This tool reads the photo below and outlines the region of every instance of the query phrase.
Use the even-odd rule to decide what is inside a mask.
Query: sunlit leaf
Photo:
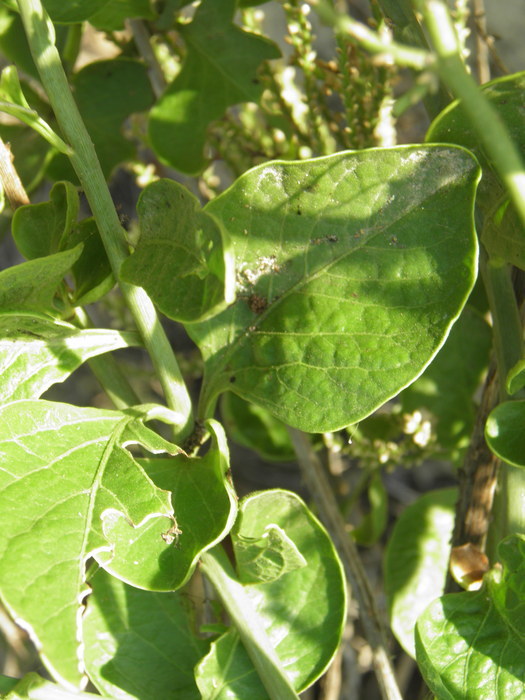
[[[243,175],[227,191],[208,204],[206,209],[221,221],[232,237],[237,266],[237,302],[211,320],[187,327],[206,359],[202,404],[211,405],[216,395],[228,389],[269,411],[285,423],[309,432],[332,431],[362,419],[417,378],[443,344],[476,279],[477,247],[471,211],[480,170],[468,152],[452,147],[409,147],[351,152],[302,162],[277,162],[257,167]]]

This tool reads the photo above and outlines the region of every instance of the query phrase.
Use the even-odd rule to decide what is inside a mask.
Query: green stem
[[[54,28],[43,8],[40,0],[17,0],[28,41],[45,90],[63,134],[74,150],[70,158],[88,200],[116,279],[119,280],[120,267],[128,255],[125,232],[121,226],[93,145],[74,100],[54,42]],[[149,297],[142,288],[120,282],[120,287],[140,332],[162,385],[168,406],[183,415],[180,438],[186,436],[192,430],[192,410],[191,401],[174,354]]]
[[[247,652],[251,659],[270,698],[277,700],[298,700],[298,696],[285,673],[280,660],[258,616],[253,608],[253,604],[246,595],[244,588],[238,581],[231,565],[222,547],[216,547],[202,555],[201,560],[202,570],[213,585],[232,621]]]
[[[311,4],[315,7],[317,13],[323,22],[333,27],[336,33],[347,35],[353,39],[361,46],[372,53],[380,55],[386,63],[394,63],[419,70],[423,70],[432,66],[433,62],[432,56],[428,51],[399,44],[395,42],[388,36],[384,36],[370,29],[366,25],[351,18],[348,14],[336,11],[329,0],[311,0]]]
[[[116,408],[122,409],[142,403],[140,399],[128,381],[119,365],[111,353],[107,353],[103,356],[90,358],[88,362],[89,367]],[[92,328],[93,325],[89,317],[82,307],[75,308],[75,320],[78,326],[82,328]]]
[[[498,113],[483,95],[473,79],[467,71],[461,56],[460,45],[446,3],[441,0],[414,0],[415,7],[422,13],[426,27],[437,55],[437,66],[440,77],[455,97],[459,99],[461,106],[477,135],[482,146],[507,189],[523,224],[525,227],[525,170],[519,153]]]

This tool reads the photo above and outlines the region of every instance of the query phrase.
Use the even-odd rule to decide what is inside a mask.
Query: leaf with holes
[[[121,412],[77,407],[41,401],[14,401],[0,408],[0,592],[4,603],[15,619],[28,631],[55,678],[70,688],[77,688],[82,685],[83,665],[81,645],[82,601],[89,591],[84,579],[86,562],[89,557],[102,558],[118,567],[120,543],[114,537],[110,542],[114,520],[119,516],[126,520],[128,538],[152,521],[159,522],[164,533],[171,533],[176,526],[168,493],[156,487],[127,449],[127,445],[138,443],[151,452],[169,451],[175,455],[179,450],[145,427],[142,421],[148,415],[134,408]],[[158,550],[151,551],[154,541],[144,542],[140,553],[145,569],[149,572],[155,569],[149,559],[158,557]],[[169,538],[162,540],[165,552],[170,549]]]
[[[361,420],[417,378],[437,353],[463,306],[474,283],[477,266],[477,244],[473,224],[473,204],[479,173],[478,165],[469,153],[456,147],[410,147],[342,153],[309,161],[268,163],[244,174],[228,190],[204,207],[230,232],[237,261],[237,302],[210,320],[187,328],[203,353],[206,373],[201,402],[207,411],[221,391],[229,390],[268,410],[285,423],[309,432],[332,431]]]

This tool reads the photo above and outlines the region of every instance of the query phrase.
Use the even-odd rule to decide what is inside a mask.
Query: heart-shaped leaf
[[[53,184],[50,194],[50,201],[36,204],[30,204],[19,207],[14,213],[12,225],[12,231],[13,237],[20,252],[28,259],[43,257],[60,251],[70,246],[66,245],[67,237],[77,220],[79,209],[79,200],[77,188],[69,182],[64,181]]]
[[[170,318],[184,322],[203,320],[217,313],[234,300],[234,262],[227,237],[213,218],[202,210],[198,201],[185,187],[171,180],[161,180],[153,183],[143,191],[137,207],[140,223],[140,238],[134,253],[126,259],[121,269],[123,279],[145,288],[161,311]]]
[[[30,634],[46,664],[58,680],[72,689],[81,686],[83,666],[81,645],[82,601],[89,590],[85,582],[85,568],[88,557],[119,560],[118,542],[109,542],[105,532],[119,513],[126,519],[129,536],[152,520],[161,522],[164,533],[171,533],[176,526],[168,493],[155,486],[125,446],[137,442],[150,451],[179,451],[143,425],[143,412],[136,409],[119,412],[77,407],[39,400],[14,402],[0,407],[0,590],[3,601],[13,616]],[[153,570],[146,548],[141,552],[146,570]],[[169,537],[162,541],[165,550],[170,550]],[[157,558],[159,552],[153,551],[150,557]]]
[[[430,605],[419,619],[416,628],[416,647],[418,664],[427,684],[437,697],[458,700],[469,700],[473,698],[520,698],[525,696],[523,665],[525,654],[525,538],[521,535],[513,535],[501,542],[498,551],[503,569],[495,569],[485,576],[485,584],[478,592],[467,592],[443,596]]]
[[[279,529],[286,539],[280,536],[275,539],[276,546],[258,548],[262,556],[256,577],[268,581],[244,585],[244,590],[296,690],[300,692],[310,685],[322,674],[337,649],[346,617],[346,586],[343,571],[328,534],[297,495],[281,490],[272,490],[249,495],[240,502],[238,519],[232,532],[232,537],[240,579],[253,580],[255,572],[253,558],[246,558],[246,542],[263,543],[270,529]],[[268,696],[236,632],[233,628],[212,644],[210,652],[196,668],[197,683],[203,697],[262,700]],[[304,567],[298,555],[307,562]]]
[[[361,420],[417,378],[442,345],[463,306],[476,278],[477,250],[472,213],[479,168],[468,152],[454,147],[407,147],[343,153],[303,162],[277,162],[257,167],[242,176],[225,192],[204,208],[221,221],[232,237],[236,260],[243,262],[237,269],[237,300],[227,310],[206,322],[187,327],[205,358],[205,383],[201,400],[204,412],[209,411],[218,393],[228,389],[267,410],[289,425],[311,432],[331,431]]]
[[[203,153],[207,128],[212,121],[221,117],[229,106],[246,101],[257,102],[263,90],[255,74],[262,61],[280,57],[277,46],[265,38],[241,30],[233,21],[236,4],[235,0],[203,0],[196,12],[192,22],[179,28],[188,48],[188,52],[181,71],[150,112],[149,133],[152,145],[159,157],[182,172],[198,173],[206,163]]]
[[[139,345],[141,341],[136,334],[102,329],[80,330],[69,324],[25,313],[0,314],[0,372],[2,379],[0,386],[0,404],[19,399],[38,399],[52,384],[64,381],[78,366],[91,357],[120,348]]]
[[[395,525],[385,553],[384,578],[392,629],[396,637],[407,653],[415,657],[414,631],[417,619],[428,605],[443,593],[447,574],[450,551],[450,539],[454,525],[454,507],[457,500],[457,489],[446,490],[432,491],[422,496],[402,513]]]
[[[130,587],[100,569],[90,581],[91,593],[88,600],[83,627],[87,671],[91,680],[101,692],[112,698],[136,700],[168,699],[181,700],[200,700],[201,696],[195,682],[193,669],[209,648],[209,642],[195,635],[191,597],[180,593],[155,593]]]

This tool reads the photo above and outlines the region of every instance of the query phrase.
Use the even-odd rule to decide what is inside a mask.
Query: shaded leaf
[[[346,588],[343,571],[328,534],[299,497],[292,493],[280,490],[272,490],[249,495],[241,501],[239,516],[231,535],[240,578],[253,578],[252,562],[244,560],[244,544],[248,538],[259,542],[270,526],[279,527],[306,561],[306,566],[289,569],[278,578],[268,582],[245,585],[244,590],[261,621],[295,689],[299,692],[313,683],[325,670],[338,646],[346,617]],[[212,644],[210,652],[196,668],[197,683],[203,697],[251,699],[257,700],[269,697],[234,629],[230,630]],[[269,561],[268,573],[275,572],[274,562]],[[242,550],[237,558],[239,546]]]
[[[190,597],[180,593],[156,593],[144,591],[128,586],[100,569],[90,581],[91,593],[89,598],[83,626],[87,671],[91,680],[101,692],[117,700],[132,699],[147,700],[158,698],[164,700],[200,700],[200,694],[195,683],[193,668],[207,651],[209,643],[197,637],[193,628],[194,613]]]
[[[78,244],[75,248],[13,266],[0,272],[0,313],[28,311],[34,313],[39,311],[59,315],[53,304],[53,297],[64,276],[80,256],[82,251],[82,246]]]
[[[436,433],[440,447],[451,450],[454,456],[458,456],[458,449],[465,448],[468,444],[474,421],[476,407],[473,396],[487,367],[492,343],[492,330],[479,312],[467,306],[453,327],[445,344],[426,371],[407,389],[400,395],[403,410],[410,413],[423,408],[431,412],[436,418]]]
[[[496,208],[495,212],[488,212],[484,222],[481,234],[481,240],[490,258],[498,263],[507,262],[525,271],[525,238],[523,226],[511,202],[506,197],[504,202]]]
[[[231,439],[237,443],[256,451],[263,459],[268,460],[290,461],[295,459],[295,453],[285,424],[277,419],[265,409],[243,400],[229,391],[221,396],[221,413],[225,427]]]
[[[2,379],[0,386],[0,403],[21,399],[37,399],[53,384],[64,381],[78,366],[91,357],[120,348],[139,345],[141,341],[136,334],[102,329],[80,330],[69,324],[29,314],[0,314],[0,372]]]
[[[366,546],[371,546],[376,543],[383,533],[386,527],[388,518],[388,494],[385,488],[380,471],[375,471],[370,480],[367,491],[369,506],[370,510],[365,515],[357,527],[352,530],[352,537],[360,544]]]
[[[270,522],[265,528],[263,533],[257,537],[248,537],[238,533],[235,542],[235,553],[239,571],[241,583],[264,583],[274,581],[289,572],[307,565],[306,561],[294,543],[282,528]]]
[[[190,24],[178,27],[188,50],[182,69],[151,111],[149,119],[149,134],[153,148],[159,157],[180,171],[192,174],[201,171],[206,162],[203,153],[207,128],[212,121],[221,118],[228,106],[247,101],[257,102],[263,90],[256,76],[258,67],[265,60],[280,57],[277,46],[265,38],[241,30],[233,21],[236,4],[234,0],[203,0]]]
[[[68,247],[82,243],[83,248],[81,256],[72,268],[72,275],[74,283],[73,303],[77,306],[91,304],[98,300],[111,290],[115,282],[110,264],[94,218],[89,218],[78,223],[70,233],[67,243]]]
[[[504,570],[495,569],[485,576],[485,585],[479,591],[445,595],[432,603],[418,620],[416,631],[416,646],[418,663],[427,684],[438,697],[459,700],[475,700],[498,698],[522,698],[525,693],[523,662],[525,655],[525,537],[514,535],[501,542],[498,551]]]
[[[455,505],[458,496],[456,488],[429,492],[422,496],[402,513],[395,525],[385,552],[384,575],[385,592],[387,597],[392,629],[397,639],[409,655],[415,656],[414,632],[417,619],[429,604],[443,593],[447,574],[450,549],[450,538],[453,532]]]
[[[156,17],[151,6],[150,0],[111,0],[100,10],[89,16],[89,22],[99,30],[108,31],[116,31],[124,28],[124,23],[126,19],[137,18],[152,20]]]
[[[73,77],[73,85],[75,98],[86,127],[93,141],[104,174],[107,178],[118,164],[134,157],[136,146],[122,135],[122,124],[132,113],[141,112],[149,108],[154,100],[146,66],[138,61],[126,58],[115,59],[98,61],[88,64]],[[66,179],[76,182],[75,175],[67,159],[59,154],[51,164],[49,170],[54,179]]]
[[[517,467],[525,467],[525,400],[502,402],[490,414],[485,427],[485,437],[490,448],[500,459]]]
[[[76,23],[81,22],[87,19],[96,12],[100,11],[111,0],[70,0],[66,3],[60,0],[43,0],[43,5],[53,21],[60,23]]]
[[[142,193],[137,207],[140,223],[140,238],[134,253],[126,259],[121,268],[122,277],[129,282],[144,287],[161,311],[170,318],[185,322],[191,322],[205,319],[215,314],[233,301],[234,288],[234,262],[226,236],[211,216],[203,212],[198,201],[185,187],[171,180],[160,180],[149,185]]]
[[[210,420],[207,424],[212,434],[212,446],[203,458],[190,458],[180,454],[174,463],[173,459],[160,459],[140,460],[142,467],[156,486],[171,493],[171,501],[177,524],[169,531],[162,522],[153,520],[131,533],[125,519],[119,514],[107,521],[105,533],[111,542],[117,542],[120,554],[118,559],[102,553],[96,558],[109,572],[134,585],[158,591],[172,591],[183,585],[190,577],[201,554],[224,538],[232,527],[236,514],[236,496],[228,479],[229,455],[225,437],[221,425]],[[166,550],[166,543],[173,545]]]
[[[13,237],[20,252],[28,259],[32,259],[50,255],[71,246],[66,246],[66,239],[77,220],[79,209],[79,199],[76,187],[68,182],[58,182],[53,185],[50,194],[50,200],[46,202],[21,206],[14,213],[12,225],[12,231]]]
[[[162,522],[165,532],[173,528],[174,520],[168,493],[157,488],[124,446],[138,443],[150,451],[179,450],[142,425],[143,412],[133,409],[122,412],[77,407],[41,401],[17,401],[0,407],[0,591],[4,603],[12,615],[30,634],[42,658],[57,680],[71,688],[78,688],[82,682],[82,649],[80,645],[82,600],[88,591],[84,578],[86,561],[90,556],[104,559],[119,558],[118,542],[110,542],[105,531],[120,512],[128,525],[128,536],[153,520]],[[145,569],[151,570],[149,555],[146,542],[142,554]]]
[[[237,272],[237,301],[211,320],[187,328],[206,359],[202,406],[211,406],[217,394],[228,389],[269,411],[285,423],[309,432],[332,431],[362,419],[416,379],[443,344],[472,287],[476,272],[477,248],[472,219],[472,207],[479,170],[469,153],[452,147],[410,147],[352,152],[301,162],[274,162],[244,173],[227,191],[208,204],[206,209],[221,221],[232,237],[236,260],[243,261]]]

